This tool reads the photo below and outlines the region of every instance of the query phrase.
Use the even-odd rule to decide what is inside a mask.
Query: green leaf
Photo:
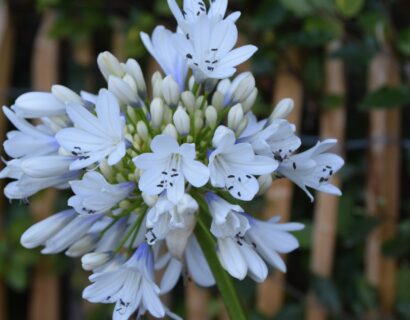
[[[398,285],[397,292],[397,307],[398,313],[402,315],[402,319],[410,319],[410,303],[409,305],[410,297],[410,266],[404,266],[399,269],[397,284]]]
[[[313,284],[312,286],[315,293],[322,305],[328,310],[332,312],[338,312],[341,306],[339,296],[335,284],[329,279],[323,277],[315,276],[313,278]]]
[[[314,8],[310,3],[309,0],[279,0],[282,6],[284,7],[296,15],[301,16],[305,16],[313,12]]]
[[[350,18],[356,16],[360,11],[363,7],[365,2],[364,0],[335,0],[336,7],[340,13],[346,17]]]
[[[362,110],[391,108],[398,107],[402,107],[410,102],[410,89],[403,85],[404,86],[392,87],[383,87],[368,94],[363,100],[360,106]]]
[[[243,310],[236,292],[231,278],[223,268],[220,263],[216,253],[216,245],[215,240],[211,233],[202,216],[208,214],[208,212],[204,212],[202,206],[201,207],[202,212],[199,213],[198,218],[198,222],[195,231],[198,241],[208,262],[216,281],[216,283],[226,306],[230,319],[241,320],[247,320]]]
[[[407,29],[400,30],[398,35],[397,40],[398,44],[397,45],[400,52],[408,56],[410,56],[410,28],[405,28]]]

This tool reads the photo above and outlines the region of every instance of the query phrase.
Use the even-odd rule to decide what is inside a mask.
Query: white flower
[[[54,133],[45,126],[34,126],[24,119],[18,116],[6,107],[3,107],[3,111],[9,120],[18,130],[9,131],[7,134],[7,139],[4,143],[4,149],[9,156],[15,158],[22,158],[45,155],[57,152],[59,145],[54,136]]]
[[[341,191],[329,182],[330,178],[343,166],[344,162],[342,158],[337,155],[330,153],[325,153],[337,144],[337,140],[333,139],[328,139],[321,142],[319,142],[312,148],[298,154],[293,155],[281,162],[277,170],[279,174],[284,176],[291,180],[297,185],[304,190],[311,200],[312,202],[314,198],[307,188],[308,187],[327,193],[335,195],[341,195]]]
[[[105,213],[120,202],[122,200],[129,196],[129,195],[135,187],[134,182],[126,182],[118,184],[109,184],[101,174],[95,171],[89,171],[83,176],[82,180],[70,181],[70,185],[75,195],[68,200],[68,205],[72,207],[80,214],[94,214]]]
[[[224,79],[218,83],[217,91],[224,95],[224,99],[223,106],[233,105],[237,103],[240,103],[246,100],[255,88],[255,80],[250,72],[244,72],[237,75],[232,81],[229,79]]]
[[[256,117],[252,114],[248,114],[248,125],[244,132],[240,136],[239,141],[250,143],[256,154],[263,155],[271,157],[272,155],[276,161],[281,162],[289,157],[294,151],[300,147],[301,143],[300,138],[295,135],[295,126],[291,124],[286,120],[282,119],[275,119],[269,126],[267,120],[264,120],[257,122]]]
[[[198,209],[198,203],[188,194],[184,194],[176,204],[170,201],[164,196],[160,196],[154,206],[148,211],[147,216],[146,224],[148,232],[146,236],[148,244],[152,245],[159,240],[165,239],[170,230],[181,229],[185,229],[187,226],[186,216],[194,214]]]
[[[184,57],[180,55],[174,46],[172,37],[173,33],[162,26],[157,26],[154,30],[151,39],[149,37],[146,33],[141,32],[140,36],[146,48],[159,64],[166,75],[170,75],[178,84],[180,92],[185,88],[185,83],[188,67]]]
[[[130,318],[133,313],[138,310],[139,317],[147,311],[157,318],[164,317],[166,312],[164,307],[159,297],[160,290],[154,282],[153,267],[153,256],[150,247],[146,244],[141,244],[131,258],[118,268],[111,271],[102,272],[91,275],[89,279],[93,283],[83,291],[83,297],[91,302],[110,303],[116,303],[113,314],[113,319],[117,320],[121,319],[125,320]]]
[[[286,266],[279,254],[288,253],[298,248],[299,244],[297,240],[289,231],[296,231],[304,229],[304,225],[299,223],[279,223],[280,217],[274,217],[267,221],[266,222],[255,219],[248,215],[246,215],[249,221],[250,227],[244,238],[246,242],[250,243],[257,252],[271,265],[277,268],[282,272],[286,272]]]
[[[108,156],[108,164],[113,165],[119,162],[125,154],[124,127],[124,122],[120,114],[120,109],[117,100],[109,91],[102,89],[98,96],[96,104],[96,110],[97,116],[94,115],[81,105],[70,103],[67,106],[67,112],[76,127],[63,129],[57,133],[56,137],[61,146],[73,155],[78,157],[70,166],[71,170],[84,168],[94,163],[102,160]]]
[[[268,271],[266,265],[251,245],[244,241],[244,237],[250,227],[248,220],[245,216],[241,207],[231,204],[219,197],[211,193],[207,193],[206,199],[210,212],[213,217],[211,231],[217,238],[218,249],[217,254],[222,265],[228,272],[232,276],[239,279],[243,279],[247,274],[256,281],[261,282],[266,278]]]
[[[209,171],[207,167],[200,162],[195,160],[195,145],[186,143],[179,146],[175,138],[167,135],[158,135],[152,141],[150,146],[153,153],[146,153],[138,156],[133,159],[136,166],[143,171],[139,181],[139,189],[149,195],[155,195],[166,191],[169,200],[175,203],[179,201],[184,194],[185,186],[185,179],[195,187],[200,187],[206,184],[209,178]]]
[[[235,67],[248,59],[256,52],[257,48],[252,45],[247,45],[234,49],[238,36],[238,32],[234,22],[227,20],[222,20],[215,23],[202,14],[191,27],[191,31],[188,37],[182,34],[178,33],[174,35],[176,49],[187,59],[188,65],[192,68],[196,82],[201,83],[208,78],[223,79],[231,76],[237,71]]]
[[[210,1],[210,7],[208,11],[205,4],[203,0],[185,0],[183,4],[183,8],[182,13],[175,0],[168,0],[168,4],[173,14],[177,21],[179,26],[184,33],[189,35],[190,30],[190,26],[197,21],[199,17],[206,15],[211,21],[216,22],[222,20],[224,17],[227,9],[228,1],[226,0],[216,0]],[[234,22],[240,17],[240,12],[235,12],[226,17],[226,21],[227,20]]]
[[[219,126],[215,133],[212,141],[213,145],[216,149],[209,155],[209,164],[211,184],[215,187],[227,189],[233,197],[243,200],[252,200],[258,191],[259,186],[257,180],[253,175],[260,175],[273,172],[277,167],[277,162],[267,157],[255,155],[251,145],[247,143],[235,143],[235,135],[233,131],[223,126]]]

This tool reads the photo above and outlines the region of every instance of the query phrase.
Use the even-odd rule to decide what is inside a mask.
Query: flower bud
[[[58,99],[63,102],[72,102],[77,103],[82,105],[83,101],[81,97],[76,93],[70,89],[64,86],[60,85],[53,85],[51,89],[52,94]]]
[[[152,75],[151,80],[151,85],[153,92],[153,96],[156,97],[162,97],[162,82],[163,78],[160,72],[158,71],[157,71]]]
[[[195,118],[194,123],[196,132],[198,132],[201,128],[202,130],[202,128],[204,124],[204,122],[202,118]]]
[[[101,160],[99,168],[104,176],[107,180],[111,180],[113,177],[113,171],[111,166],[109,165],[108,164],[107,159]]]
[[[240,81],[238,86],[235,90],[232,97],[233,103],[240,102],[244,101],[251,93],[255,87],[255,80],[252,74],[249,73],[245,78]]]
[[[144,192],[142,192],[142,197],[144,201],[145,204],[150,207],[154,206],[158,199],[158,195],[149,195]]]
[[[183,107],[179,106],[173,116],[173,121],[176,128],[179,133],[184,136],[189,134],[190,130],[190,120],[189,116]]]
[[[251,110],[253,106],[255,103],[258,93],[258,89],[256,88],[254,88],[248,97],[241,103],[244,111],[244,113],[246,113]]]
[[[280,100],[278,104],[275,107],[270,117],[269,118],[269,122],[271,122],[276,119],[283,119],[287,118],[292,111],[294,107],[294,103],[292,99],[288,98],[287,98]]]
[[[195,98],[192,92],[188,91],[184,91],[181,95],[181,99],[184,107],[191,113],[194,109],[195,103]]]
[[[195,103],[195,109],[197,110],[201,108],[201,106],[205,105],[206,103],[205,97],[201,95],[201,96],[198,97]]]
[[[162,123],[164,115],[164,111],[163,100],[159,98],[154,98],[150,105],[151,121],[153,127],[156,128],[160,127]]]
[[[208,106],[205,111],[205,113],[206,125],[213,129],[216,127],[217,121],[217,117],[218,117],[216,109],[212,106]]]
[[[212,100],[212,104],[218,111],[223,109],[224,107],[224,96],[222,92],[216,91],[213,95]]]
[[[239,137],[243,131],[244,131],[248,124],[248,118],[246,117],[244,117],[238,126],[235,131],[236,136]]]
[[[137,132],[141,139],[146,140],[147,140],[149,136],[148,129],[144,121],[141,120],[137,122]]]
[[[88,234],[70,246],[68,250],[64,253],[68,256],[71,257],[79,257],[95,249],[98,238],[97,234],[92,233],[94,234]]]
[[[24,247],[29,249],[34,248],[44,243],[67,225],[71,221],[74,219],[77,214],[74,210],[70,209],[58,213],[51,216],[33,225],[24,232],[20,240],[21,243]]]
[[[66,112],[66,107],[64,103],[55,97],[52,93],[46,92],[31,92],[20,95],[16,100],[15,104],[10,108],[15,112],[17,116],[27,118],[38,118],[43,117],[64,115]]]
[[[137,85],[138,94],[144,101],[145,99],[147,94],[147,90],[145,80],[143,74],[143,73],[139,64],[135,59],[128,59],[125,65],[123,65],[124,70],[133,77]]]
[[[259,190],[257,194],[258,195],[263,195],[270,187],[272,183],[272,178],[271,174],[266,174],[258,177],[257,179],[259,186]]]
[[[172,77],[173,76],[167,76],[162,82],[162,92],[165,102],[170,106],[174,108],[178,105],[180,94],[180,89],[177,83]]]
[[[231,108],[228,114],[228,127],[232,129],[234,131],[236,131],[244,117],[243,110],[241,104],[237,104]]]
[[[190,90],[191,91],[192,91],[195,83],[195,78],[193,75],[189,78],[188,83],[188,87]]]
[[[82,268],[85,270],[90,271],[101,266],[106,263],[112,259],[112,254],[107,252],[92,252],[84,255],[81,259],[82,264]]]
[[[108,87],[109,91],[111,91],[121,103],[131,105],[136,105],[138,102],[138,97],[129,84],[124,81],[120,78],[115,76],[109,76],[108,83]]]
[[[178,137],[178,133],[174,125],[170,123],[164,128],[164,129],[162,133],[165,134],[169,135],[175,138],[176,140]]]
[[[100,70],[105,79],[108,81],[108,80],[111,74],[118,77],[122,77],[124,74],[123,68],[121,66],[118,60],[114,55],[107,51],[100,53],[97,58],[97,63]]]

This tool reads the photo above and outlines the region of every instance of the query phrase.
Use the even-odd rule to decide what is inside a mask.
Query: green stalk
[[[211,233],[200,212],[198,216],[198,222],[195,231],[196,236],[214,276],[219,290],[230,318],[236,320],[246,320],[246,316],[243,309],[231,278],[226,271],[225,271],[220,263],[215,250],[216,244],[215,240]]]

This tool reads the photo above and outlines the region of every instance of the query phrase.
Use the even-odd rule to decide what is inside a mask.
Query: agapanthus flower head
[[[12,179],[3,190],[9,199],[25,200],[45,188],[69,189],[72,194],[67,203],[68,208],[33,225],[21,237],[21,244],[28,248],[43,246],[42,254],[65,252],[67,256],[80,258],[84,269],[93,273],[89,279],[93,283],[84,290],[83,297],[91,302],[114,303],[113,319],[127,319],[134,314],[138,317],[147,312],[153,316],[179,318],[170,312],[159,297],[173,289],[180,278],[188,276],[201,286],[219,285],[213,272],[222,267],[233,277],[241,280],[248,276],[259,283],[269,275],[269,265],[285,273],[286,267],[280,255],[294,250],[300,245],[292,232],[303,229],[303,225],[296,223],[279,223],[279,217],[264,222],[254,217],[254,212],[245,212],[242,204],[264,194],[275,179],[288,178],[304,190],[313,201],[309,188],[337,195],[341,193],[329,180],[343,165],[343,159],[328,151],[336,144],[336,140],[328,139],[301,153],[295,153],[302,144],[295,127],[285,119],[294,107],[291,99],[282,99],[268,119],[258,120],[251,110],[257,95],[256,82],[251,72],[244,72],[232,78],[238,65],[250,57],[257,49],[253,45],[235,48],[238,32],[235,23],[240,13],[226,16],[227,0],[212,0],[209,7],[202,1],[185,0],[181,11],[174,0],[168,0],[178,24],[177,32],[173,33],[161,26],[156,27],[151,38],[142,32],[142,40],[165,74],[157,72],[147,79],[137,61],[130,59],[122,63],[110,52],[102,52],[96,60],[108,87],[95,94],[84,92],[80,95],[61,85],[52,86],[51,92],[32,92],[20,96],[11,108],[3,107],[3,111],[16,129],[8,132],[4,146],[8,159],[0,177]],[[165,269],[162,278],[156,283],[153,274],[158,269]],[[148,90],[147,83],[151,83],[153,90]]]

